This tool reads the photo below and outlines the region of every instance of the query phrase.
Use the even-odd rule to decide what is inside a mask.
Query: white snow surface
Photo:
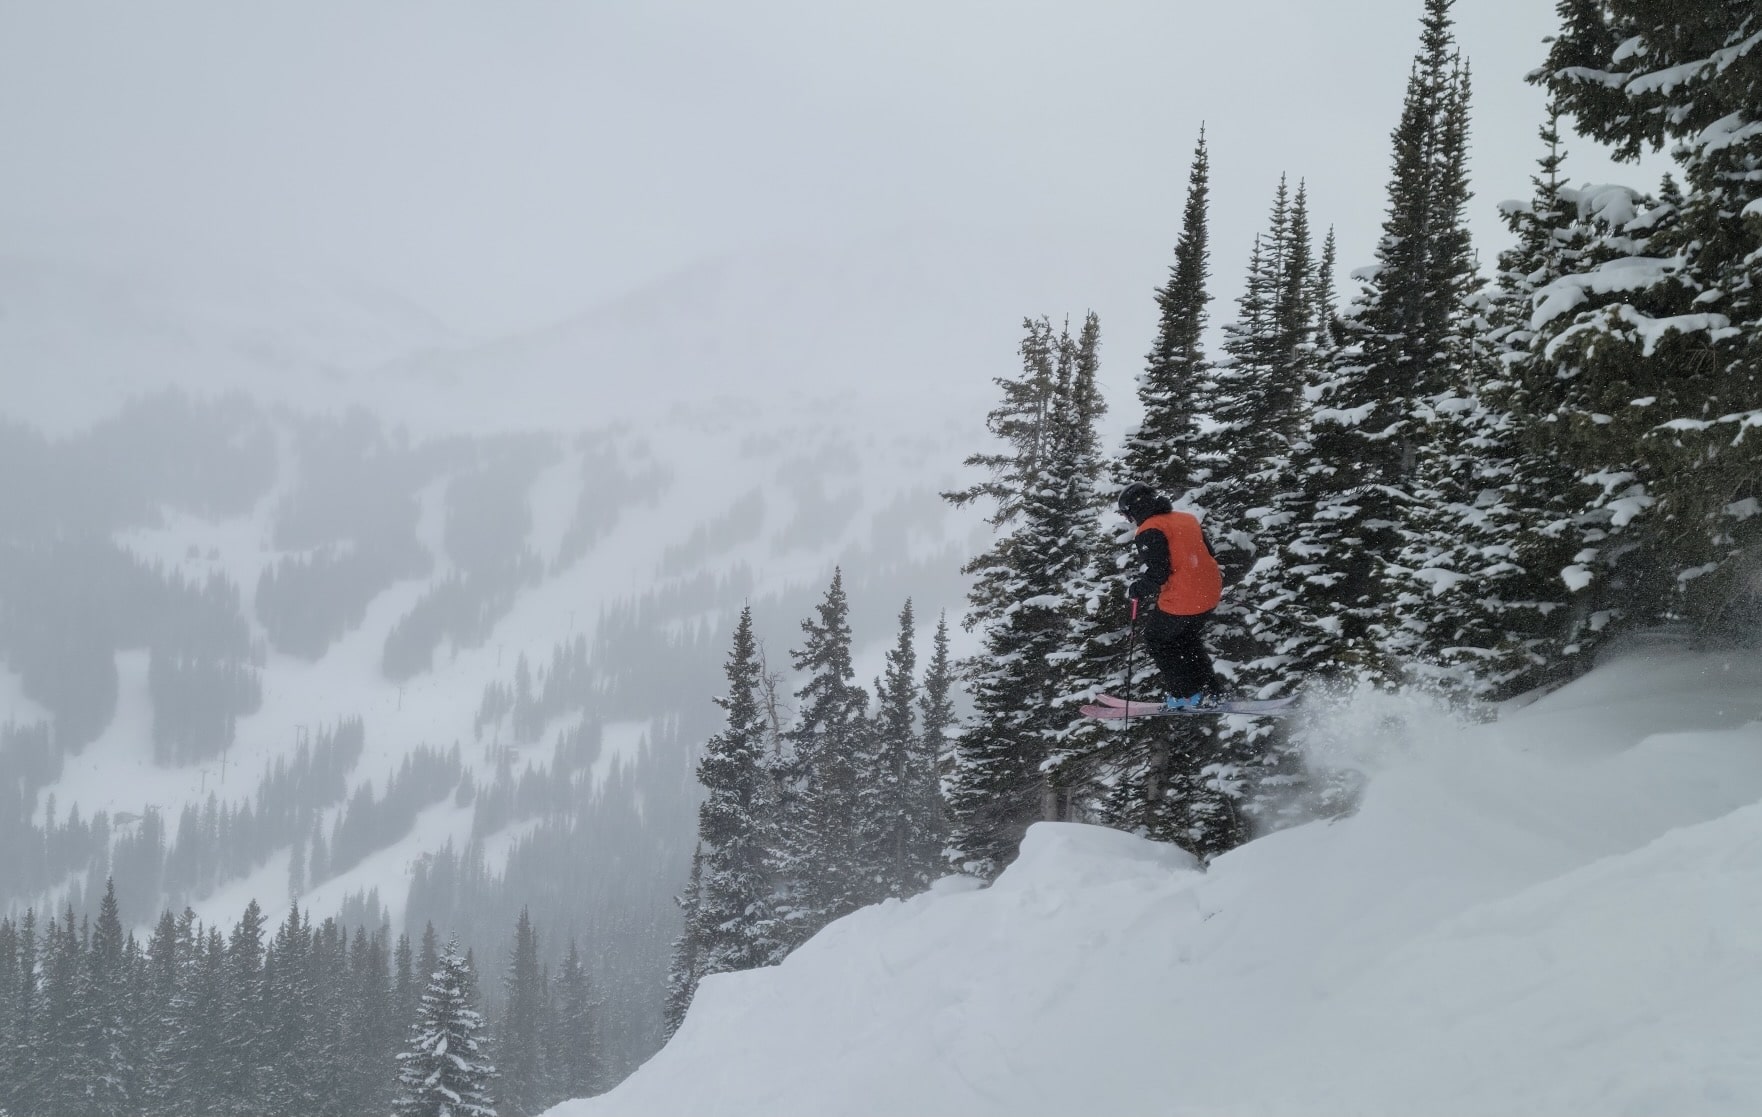
[[[1303,728],[1317,764],[1356,768],[1370,778],[1356,814],[1276,832],[1219,858],[1204,873],[1180,850],[1095,826],[1043,823],[1030,830],[1019,860],[988,890],[950,879],[924,895],[864,909],[830,926],[775,969],[707,978],[674,1040],[611,1094],[556,1106],[550,1117],[640,1114],[1586,1114],[1762,1113],[1762,940],[1753,933],[1762,913],[1762,663],[1757,657],[1657,652],[1631,655],[1491,723],[1464,724],[1412,697],[1366,695],[1316,700]]]

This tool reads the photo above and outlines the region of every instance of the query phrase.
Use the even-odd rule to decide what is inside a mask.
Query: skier
[[[1135,546],[1143,571],[1130,583],[1129,594],[1134,602],[1134,616],[1141,605],[1150,609],[1144,628],[1144,643],[1162,675],[1168,692],[1166,709],[1214,710],[1220,702],[1218,677],[1203,643],[1203,629],[1221,598],[1222,576],[1198,520],[1189,513],[1175,511],[1168,500],[1143,482],[1132,482],[1118,495],[1117,510],[1136,524]]]

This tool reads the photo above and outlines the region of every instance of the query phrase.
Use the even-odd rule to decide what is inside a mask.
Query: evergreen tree
[[[20,970],[18,955],[20,945],[17,925],[9,918],[0,918],[0,1113],[13,1104],[15,1066],[16,1024]]]
[[[949,782],[950,852],[958,868],[984,877],[994,876],[1014,855],[1025,827],[1037,818],[1059,817],[1063,806],[1062,783],[1046,776],[1066,756],[1077,701],[1094,692],[1077,649],[1087,634],[1098,541],[1094,423],[1102,408],[1094,380],[1100,328],[1091,314],[1079,341],[1070,339],[1068,329],[1055,340],[1049,320],[1027,321],[1021,349],[1025,374],[1005,390],[1012,397],[1032,388],[1043,397],[1041,428],[1032,443],[1017,441],[996,468],[1001,476],[1019,476],[1025,485],[1006,518],[1001,504],[993,522],[1011,529],[966,569],[975,576],[967,624],[984,632],[984,652],[965,666],[973,688],[976,717],[957,741]]]
[[[408,934],[400,934],[393,955],[393,990],[392,1011],[394,1024],[400,1030],[408,1025],[414,1018],[419,1001],[420,989],[425,980],[416,968],[416,962]]]
[[[423,993],[416,1021],[412,1024],[405,1049],[399,1055],[399,1091],[392,1108],[397,1117],[495,1117],[496,1111],[487,1089],[496,1069],[487,1060],[481,1035],[485,1025],[475,1005],[473,973],[454,935],[440,955]]]
[[[703,868],[703,851],[701,845],[694,850],[690,876],[686,890],[675,899],[683,914],[681,933],[673,944],[663,1008],[663,1041],[669,1040],[682,1023],[694,997],[697,985],[704,973],[703,966],[705,932],[701,901]]]
[[[8,1049],[0,1052],[0,1078],[6,1085],[6,1105],[16,1113],[42,1112],[44,1094],[43,1061],[32,1057],[39,1045],[42,1028],[39,974],[39,947],[35,909],[27,909],[19,921],[17,935],[17,980],[9,1031],[6,1037]]]
[[[944,786],[953,768],[953,734],[959,729],[952,695],[956,682],[946,615],[940,613],[920,696],[919,717],[920,730],[917,765],[919,780],[915,792],[919,805],[916,814],[926,822],[915,834],[914,856],[926,877],[934,877],[946,867],[943,852],[948,833]]]
[[[1144,420],[1127,439],[1118,479],[1121,484],[1137,479],[1167,493],[1180,493],[1206,478],[1197,466],[1201,443],[1198,400],[1204,397],[1209,370],[1203,347],[1208,301],[1209,255],[1208,230],[1209,158],[1203,128],[1194,150],[1183,217],[1168,280],[1156,293],[1159,316],[1157,335],[1138,381],[1138,393]]]
[[[780,960],[782,947],[772,906],[773,864],[766,756],[767,736],[760,704],[760,664],[749,606],[742,611],[725,668],[729,691],[716,701],[727,717],[722,731],[709,739],[696,774],[706,793],[698,811],[698,838],[702,859],[702,875],[697,898],[701,930],[699,975],[755,968]]]
[[[1613,191],[1580,199],[1580,212],[1615,228],[1583,257],[1583,265],[1550,286],[1535,314],[1539,357],[1527,382],[1547,433],[1593,495],[1577,518],[1589,528],[1582,556],[1563,573],[1579,600],[1595,594],[1592,616],[1567,646],[1586,650],[1624,628],[1681,618],[1705,629],[1731,624],[1755,604],[1762,581],[1762,456],[1745,432],[1762,421],[1762,287],[1755,272],[1762,248],[1762,68],[1757,65],[1758,14],[1745,1],[1561,0],[1561,29],[1536,75],[1583,133],[1630,159],[1668,146],[1682,176],[1639,214],[1631,199]]]
[[[1426,584],[1425,600],[1432,619],[1426,656],[1450,687],[1478,696],[1503,697],[1544,681],[1561,661],[1560,649],[1570,628],[1566,586],[1558,576],[1583,545],[1572,524],[1583,500],[1575,500],[1576,479],[1548,438],[1526,437],[1526,415],[1532,414],[1536,333],[1530,323],[1541,293],[1575,266],[1585,251],[1587,227],[1578,217],[1575,191],[1566,186],[1555,110],[1539,133],[1545,146],[1530,202],[1504,202],[1500,208],[1517,244],[1500,255],[1493,288],[1481,302],[1485,347],[1475,396],[1461,401],[1452,438],[1458,449],[1432,455],[1431,467],[1455,472],[1456,486],[1439,486],[1443,496],[1429,506],[1428,555],[1410,554],[1409,562]]]
[[[344,1070],[340,1082],[342,1096],[360,1110],[382,1111],[390,1105],[390,1089],[399,1029],[393,1019],[393,991],[384,933],[369,934],[358,925],[351,939],[346,968],[338,972],[346,984],[341,990],[341,1024],[334,1033],[342,1044],[339,1054]]]
[[[556,1065],[555,1087],[564,1099],[595,1095],[606,1087],[600,1069],[602,1059],[595,998],[589,976],[575,941],[571,940],[556,982],[557,1002],[555,1025],[559,1057]]]
[[[1302,652],[1305,670],[1327,665],[1387,682],[1400,676],[1403,622],[1424,623],[1422,610],[1395,608],[1408,587],[1400,563],[1417,530],[1411,512],[1440,474],[1420,475],[1420,460],[1429,448],[1438,400],[1459,394],[1471,373],[1468,339],[1474,327],[1467,307],[1476,280],[1465,227],[1468,78],[1456,52],[1449,11],[1453,0],[1426,0],[1420,48],[1411,71],[1400,121],[1394,132],[1388,209],[1374,267],[1360,274],[1364,289],[1340,324],[1341,339],[1313,390],[1319,405],[1311,416],[1302,528],[1292,548],[1314,570],[1294,582],[1296,616],[1317,619]]]
[[[134,1009],[128,995],[130,982],[125,963],[125,945],[113,880],[108,880],[87,956],[88,973],[84,985],[84,1063],[92,1077],[85,1085],[84,1111],[101,1116],[132,1112],[138,1093],[138,1069],[135,1062]]]
[[[794,796],[785,819],[787,837],[779,868],[789,884],[784,925],[792,946],[868,900],[861,848],[863,824],[860,783],[873,768],[864,716],[869,696],[854,681],[847,602],[840,569],[836,572],[815,617],[802,622],[803,645],[791,653],[793,665],[807,680],[796,693],[800,703],[797,722],[789,735],[793,748],[791,771]]]
[[[247,1013],[260,1021],[261,1034],[254,1049],[262,1054],[252,1090],[267,1107],[276,1112],[312,1112],[316,1106],[315,1073],[318,1064],[310,1031],[316,1015],[317,997],[311,971],[312,931],[296,905],[291,905],[286,919],[280,924],[265,953],[260,1003],[243,1006]]]
[[[46,927],[40,1024],[32,1055],[38,1061],[43,1111],[53,1113],[82,1111],[88,1102],[88,1089],[96,1077],[98,1065],[92,1057],[85,1016],[81,1010],[89,991],[84,937],[76,927],[72,905],[67,906],[59,923],[52,921]]]
[[[223,990],[226,998],[221,1010],[225,1057],[221,1089],[229,1099],[256,1098],[263,1093],[265,1076],[273,1054],[266,1044],[268,1003],[264,970],[264,922],[260,906],[251,899],[228,940]]]
[[[871,731],[874,740],[876,769],[862,786],[864,820],[866,824],[864,859],[875,878],[871,898],[902,897],[917,893],[928,885],[927,865],[913,856],[915,844],[931,820],[922,815],[919,739],[914,726],[916,690],[915,619],[909,598],[899,614],[896,644],[886,655],[884,676],[876,680],[877,713]]]
[[[504,982],[504,1015],[498,1035],[498,1047],[501,1052],[501,1082],[498,1092],[499,1109],[511,1117],[528,1117],[547,1107],[541,1071],[542,1008],[546,993],[541,980],[537,934],[532,926],[527,909],[523,907],[515,931],[515,937]]]

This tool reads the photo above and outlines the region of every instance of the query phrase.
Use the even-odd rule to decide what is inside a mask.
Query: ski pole
[[[1130,690],[1133,676],[1132,669],[1133,654],[1135,639],[1136,621],[1138,613],[1138,599],[1134,597],[1130,601],[1130,621],[1126,659],[1125,677],[1123,682],[1122,693],[1127,703],[1123,731],[1129,734],[1131,701]]]

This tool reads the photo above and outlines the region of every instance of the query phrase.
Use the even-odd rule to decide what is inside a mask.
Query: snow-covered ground
[[[1626,657],[1492,724],[1464,724],[1414,698],[1363,696],[1321,704],[1306,724],[1320,763],[1356,766],[1370,778],[1357,814],[1280,831],[1221,857],[1204,873],[1181,851],[1097,827],[1044,823],[1031,830],[1019,860],[987,891],[946,880],[928,895],[865,909],[833,924],[775,969],[708,978],[674,1041],[610,1095],[559,1105],[550,1117],[664,1114],[1727,1114],[1762,1112],[1762,663],[1755,655],[1662,653]]]

